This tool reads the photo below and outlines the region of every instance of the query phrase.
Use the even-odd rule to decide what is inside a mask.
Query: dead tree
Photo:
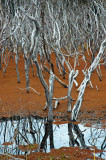
[[[48,121],[51,122],[53,121],[53,98],[54,84],[54,79],[55,79],[54,75],[52,71],[50,71],[50,75],[49,84],[49,89],[48,102],[49,109],[48,110]]]
[[[17,75],[17,79],[18,83],[20,83],[20,79],[19,75],[18,64],[19,59],[18,54],[18,45],[16,43],[16,48],[15,57],[16,69]]]
[[[11,46],[13,49],[15,53],[15,61],[16,67],[17,79],[18,83],[20,83],[20,79],[18,67],[19,56],[18,49],[18,44],[15,40],[15,38],[11,37],[12,45]],[[14,49],[13,47],[14,45]]]
[[[25,56],[24,60],[25,58],[25,71],[26,85],[27,93],[29,93],[29,71],[31,58],[30,56],[28,57]]]
[[[72,102],[71,97],[71,93],[73,85],[74,75],[74,71],[72,70],[69,75],[69,82],[67,95],[68,103],[68,112],[71,112],[71,100]]]
[[[10,14],[11,10],[9,7],[10,2],[5,1],[4,13],[4,17],[2,26],[2,30],[0,34],[0,44],[2,44],[2,48],[6,48],[7,42],[12,37],[16,38],[15,39],[16,46],[17,48],[19,43],[23,51],[24,59],[25,57],[26,84],[27,92],[29,92],[29,69],[31,61],[32,60],[36,66],[37,74],[40,80],[40,81],[44,88],[46,100],[46,104],[45,109],[50,106],[50,114],[52,114],[52,99],[55,100],[55,107],[60,100],[68,98],[68,111],[71,111],[71,103],[72,99],[71,97],[71,93],[73,82],[78,86],[78,84],[75,80],[74,74],[70,75],[69,81],[69,85],[65,85],[55,74],[51,79],[51,73],[50,78],[51,84],[50,82],[49,87],[46,82],[42,73],[43,68],[45,68],[42,61],[40,63],[38,59],[38,54],[43,57],[45,61],[49,63],[50,69],[54,70],[54,65],[52,60],[51,51],[55,51],[55,57],[57,60],[57,65],[60,73],[65,79],[65,75],[72,73],[72,68],[73,62],[71,65],[71,60],[73,61],[77,60],[77,64],[79,65],[78,58],[79,47],[82,52],[86,59],[85,50],[85,43],[87,46],[87,50],[92,56],[92,61],[91,59],[92,64],[86,73],[85,71],[85,78],[81,85],[79,89],[79,94],[78,99],[73,109],[72,114],[72,119],[76,120],[83,98],[84,92],[88,82],[90,82],[90,78],[93,71],[97,66],[99,62],[102,53],[101,52],[104,47],[101,45],[102,49],[101,48],[96,58],[95,59],[95,54],[101,41],[104,39],[106,31],[105,26],[105,11],[103,1],[98,3],[97,0],[86,3],[80,5],[78,0],[73,3],[70,1],[59,0],[54,2],[53,0],[38,1],[38,0],[34,1],[24,0],[19,3],[14,1],[15,10],[13,15]],[[64,87],[68,87],[68,91],[67,96],[61,98],[55,99],[57,98],[51,98],[53,95],[53,83],[54,79],[53,77],[61,83]],[[16,66],[18,81],[20,81],[18,71],[18,63],[17,50],[16,53]],[[64,54],[61,49],[65,48],[66,52]],[[46,66],[46,71],[50,73]],[[5,14],[6,8],[8,15]],[[50,87],[51,91],[49,93]],[[105,42],[102,43],[105,44]]]
[[[84,79],[81,84],[79,88],[78,89],[79,93],[78,98],[76,102],[72,111],[72,120],[76,120],[79,112],[79,110],[83,101],[83,97],[84,95],[85,89],[87,85],[90,80],[92,73],[96,68],[98,65],[100,61],[102,56],[104,53],[106,46],[106,38],[101,44],[99,52],[95,58],[93,62],[87,71],[87,72]]]

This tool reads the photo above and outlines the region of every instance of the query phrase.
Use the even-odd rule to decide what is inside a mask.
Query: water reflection
[[[86,148],[87,149],[88,148],[85,143],[84,136],[84,135],[77,124],[69,123],[68,122],[68,126],[69,138],[69,143],[70,147],[74,147],[75,145],[75,144],[80,147],[81,145],[82,148]],[[77,137],[78,138],[74,138],[74,137],[73,130],[74,132]],[[79,143],[78,141],[79,139]]]
[[[101,128],[100,129],[100,124],[95,126],[89,127],[84,127],[84,125],[80,124],[69,123],[57,125],[58,124],[47,123],[47,118],[42,119],[41,117],[35,116],[37,117],[29,116],[27,117],[23,117],[25,118],[20,117],[2,118],[0,121],[0,153],[10,153],[8,154],[18,155],[33,152],[50,152],[50,150],[54,148],[67,147],[71,147],[78,146],[81,148],[88,148],[92,146],[93,147],[94,146],[101,150],[105,151],[106,147],[106,130]],[[37,148],[32,151],[30,150],[26,150],[22,151],[19,146],[22,145],[30,145],[32,144],[38,144]],[[101,152],[96,156],[104,158],[105,156],[105,152]]]
[[[47,149],[47,139],[49,136],[50,149],[53,149],[54,147],[53,133],[53,127],[52,123],[48,123],[44,124],[45,126],[45,133],[40,145],[40,151],[43,151],[43,149],[46,153]]]

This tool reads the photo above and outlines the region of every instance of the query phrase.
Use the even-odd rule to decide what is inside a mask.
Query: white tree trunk
[[[33,60],[36,66],[38,77],[39,75],[39,79],[44,88],[45,91],[46,101],[48,105],[48,86],[45,80],[44,80],[42,72],[38,62],[37,58],[34,58]],[[44,109],[44,110],[47,109],[47,105]]]
[[[25,57],[25,71],[26,85],[27,93],[29,93],[29,75],[30,61],[30,57],[26,58],[28,57]]]
[[[89,68],[86,74],[84,79],[81,84],[79,88],[79,93],[77,101],[74,106],[73,110],[72,111],[72,120],[76,120],[79,112],[79,110],[81,106],[83,99],[85,89],[87,85],[90,80],[92,73],[96,68],[98,65],[101,58],[101,56],[103,56],[105,50],[106,44],[106,38],[101,44],[101,46],[98,54],[95,58],[93,62]]]
[[[18,68],[18,59],[19,61],[18,52],[18,45],[14,46],[16,47],[15,58],[16,68],[17,76],[17,80],[19,84],[20,82],[20,80]]]
[[[72,101],[71,97],[71,93],[73,85],[74,77],[74,71],[72,70],[69,75],[69,82],[67,95],[68,103],[68,110],[66,111],[71,112],[71,101]]]
[[[48,111],[48,121],[51,122],[53,121],[53,98],[54,84],[54,79],[55,79],[54,75],[52,71],[50,71],[50,75],[49,84],[49,89],[48,102],[48,108],[49,106]]]

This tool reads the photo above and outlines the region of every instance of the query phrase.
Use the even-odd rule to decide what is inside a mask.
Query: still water
[[[102,124],[96,124],[89,127],[84,126],[84,124],[73,124],[72,122],[63,124],[57,124],[47,123],[47,118],[42,119],[41,117],[35,116],[37,117],[31,116],[27,116],[29,117],[16,117],[4,118],[0,119],[0,153],[6,153],[14,155],[18,155],[25,154],[25,151],[22,151],[19,147],[19,145],[37,144],[39,145],[37,149],[33,151],[35,152],[39,152],[40,151],[47,152],[45,153],[50,152],[51,149],[55,148],[57,149],[63,147],[70,147],[79,146],[80,148],[84,148],[95,147],[100,150],[104,150],[102,151],[104,152],[96,154],[97,157],[101,157],[105,159],[106,147],[106,130],[102,128]],[[27,154],[31,153],[27,150]]]

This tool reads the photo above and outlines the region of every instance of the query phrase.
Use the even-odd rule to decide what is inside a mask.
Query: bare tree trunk
[[[46,82],[43,77],[42,72],[37,59],[35,57],[33,60],[35,64],[37,69],[37,73],[39,77],[40,81],[44,88],[45,92],[46,100],[48,106],[48,86]],[[48,107],[44,108],[45,109]]]
[[[86,74],[84,79],[81,84],[78,90],[79,90],[79,93],[77,101],[74,106],[73,110],[72,111],[72,120],[76,120],[79,112],[79,110],[81,106],[83,99],[85,89],[87,85],[90,80],[92,73],[97,66],[101,58],[101,57],[104,53],[104,52],[106,45],[106,38],[102,43],[98,54],[95,58],[93,62],[89,68]]]
[[[2,67],[1,53],[0,53],[0,71]],[[0,51],[1,52],[1,51]]]
[[[59,71],[60,75],[62,75],[61,69],[57,58],[56,59],[56,64]]]
[[[56,57],[62,68],[63,78],[64,80],[65,78],[65,69],[62,63],[62,61],[61,61],[56,49],[53,48],[53,49],[55,52]]]
[[[56,80],[65,88],[68,88],[68,86],[64,83],[55,75],[54,75]],[[44,65],[44,69],[50,74],[50,73],[49,69],[45,66]]]
[[[18,55],[16,53],[15,58],[16,67],[17,77],[18,83],[20,83],[20,80],[18,68]]]
[[[100,73],[98,68],[96,68],[97,73],[100,81],[102,81],[102,77]]]
[[[103,57],[103,59],[105,70],[106,68],[106,56],[105,55],[101,56]]]
[[[67,95],[68,103],[68,112],[71,112],[71,101],[72,101],[71,97],[71,93],[73,85],[74,77],[74,71],[72,70],[69,75],[69,82]]]
[[[15,59],[16,66],[17,78],[19,84],[20,82],[19,72],[18,69],[18,58],[19,60],[18,53],[18,46],[16,44],[16,48]]]
[[[55,79],[54,75],[52,71],[50,71],[50,75],[49,84],[49,91],[48,100],[49,98],[48,103],[48,108],[49,106],[48,113],[48,121],[51,122],[53,121],[53,98],[54,84],[54,79]]]
[[[44,36],[45,30],[45,21],[44,16],[45,18],[45,11],[44,13],[45,9],[45,2],[42,2],[42,9],[41,13],[42,25],[43,32],[42,33],[43,47],[45,55],[47,60],[50,65],[51,68],[54,74],[54,66],[51,60],[50,53],[47,53],[46,47],[47,48],[46,42],[44,37],[45,35]]]
[[[2,36],[1,38],[2,25],[1,26],[2,23],[1,18],[2,20],[1,15],[0,13],[0,40],[1,42]],[[2,46],[0,42],[0,69],[0,71],[2,67],[1,54],[1,48]],[[0,1],[0,11],[1,13],[2,8],[1,4],[1,0]]]
[[[35,77],[34,72],[32,61],[30,61],[33,74],[33,77]]]
[[[29,75],[30,61],[30,57],[26,58],[28,57],[25,57],[25,73],[26,81],[26,85],[27,93],[29,93]]]

